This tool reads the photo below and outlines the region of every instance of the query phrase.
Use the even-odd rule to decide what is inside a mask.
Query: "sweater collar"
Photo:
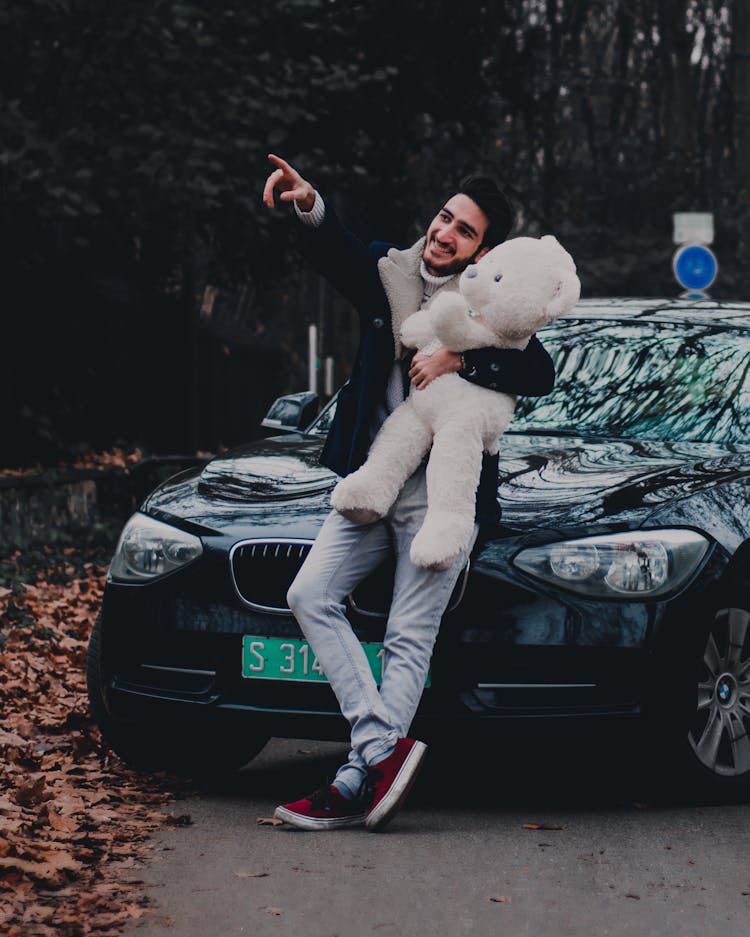
[[[378,271],[390,307],[396,359],[400,358],[403,351],[400,338],[401,328],[406,318],[419,309],[421,305],[425,282],[432,284],[437,281],[432,297],[443,290],[458,291],[458,279],[456,275],[438,278],[427,274],[428,279],[422,277],[422,258],[426,237],[421,237],[412,247],[402,250],[393,247],[378,262]]]

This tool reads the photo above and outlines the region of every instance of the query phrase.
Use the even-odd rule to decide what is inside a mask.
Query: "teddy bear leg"
[[[362,467],[339,481],[331,494],[331,504],[340,513],[356,524],[372,523],[383,517],[394,503],[404,483],[418,467],[432,440],[431,430],[414,412],[408,401],[401,405],[386,419],[371,446],[368,458]]]
[[[469,430],[465,425],[443,427],[435,437],[426,472],[428,507],[424,521],[410,547],[410,559],[417,565],[432,570],[447,570],[465,550],[470,542],[475,520],[475,502],[482,461],[482,439],[478,431]]]

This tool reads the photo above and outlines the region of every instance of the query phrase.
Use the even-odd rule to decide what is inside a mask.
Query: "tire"
[[[721,609],[717,612],[704,644],[700,671],[695,689],[695,706],[687,738],[688,751],[694,762],[696,781],[721,799],[740,799],[750,796],[750,609],[733,607]]]
[[[269,740],[268,736],[250,734],[236,723],[202,722],[198,724],[179,724],[162,721],[127,721],[116,719],[110,714],[106,702],[107,685],[103,677],[102,656],[102,623],[99,615],[92,630],[87,651],[87,687],[90,711],[101,732],[104,744],[127,764],[137,770],[149,772],[165,769],[180,774],[203,776],[226,772],[243,767],[261,751]]]
[[[680,664],[688,680],[680,685],[687,689],[688,706],[673,708],[671,730],[663,718],[656,721],[654,741],[668,779],[667,796],[684,794],[708,802],[734,802],[750,799],[750,609],[734,604],[715,611],[710,625],[700,636],[697,653],[685,670],[682,657]]]

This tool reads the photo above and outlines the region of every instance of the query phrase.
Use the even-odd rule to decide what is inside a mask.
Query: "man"
[[[324,830],[363,824],[371,831],[382,830],[401,806],[421,766],[427,746],[407,736],[422,693],[442,615],[477,534],[477,524],[468,550],[447,571],[433,572],[411,564],[408,549],[427,511],[427,481],[424,465],[409,479],[388,515],[374,524],[356,525],[334,511],[329,516],[288,594],[288,603],[333,688],[351,730],[351,753],[331,784],[298,801],[278,807],[275,816],[301,829]],[[348,232],[311,184],[280,157],[268,155],[275,167],[264,187],[263,200],[272,209],[276,190],[281,201],[293,203],[308,260],[358,309],[362,336],[350,379],[339,392],[335,417],[321,456],[324,464],[344,476],[364,463],[370,443],[386,416],[403,400],[410,381],[415,394],[445,373],[456,371],[466,379],[507,393],[541,395],[552,389],[555,367],[535,336],[524,351],[487,348],[457,354],[444,350],[403,360],[399,329],[403,320],[443,290],[458,290],[458,274],[508,235],[513,219],[509,202],[491,179],[470,176],[439,210],[422,239],[405,251],[376,241],[369,248]],[[345,615],[344,598],[394,550],[397,559],[393,593],[385,634],[382,682],[379,690],[362,648]],[[485,456],[477,494],[477,522],[498,523],[497,457]]]

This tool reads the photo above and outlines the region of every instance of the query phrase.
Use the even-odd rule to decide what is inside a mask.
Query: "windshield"
[[[336,397],[334,397],[326,406],[306,431],[307,434],[318,435],[324,436],[328,433],[336,411]]]
[[[539,336],[555,361],[557,375],[554,391],[542,398],[520,398],[511,430],[515,431],[554,432],[672,441],[737,444],[744,448],[750,445],[750,336],[741,331],[681,323],[562,320],[545,329]]]
[[[510,431],[544,432],[667,441],[687,441],[733,445],[743,449],[750,447],[750,335],[740,330],[682,323],[565,319],[545,328],[539,335],[555,362],[557,375],[554,390],[542,398],[520,397]],[[327,434],[335,412],[335,398],[307,431],[321,436]]]

